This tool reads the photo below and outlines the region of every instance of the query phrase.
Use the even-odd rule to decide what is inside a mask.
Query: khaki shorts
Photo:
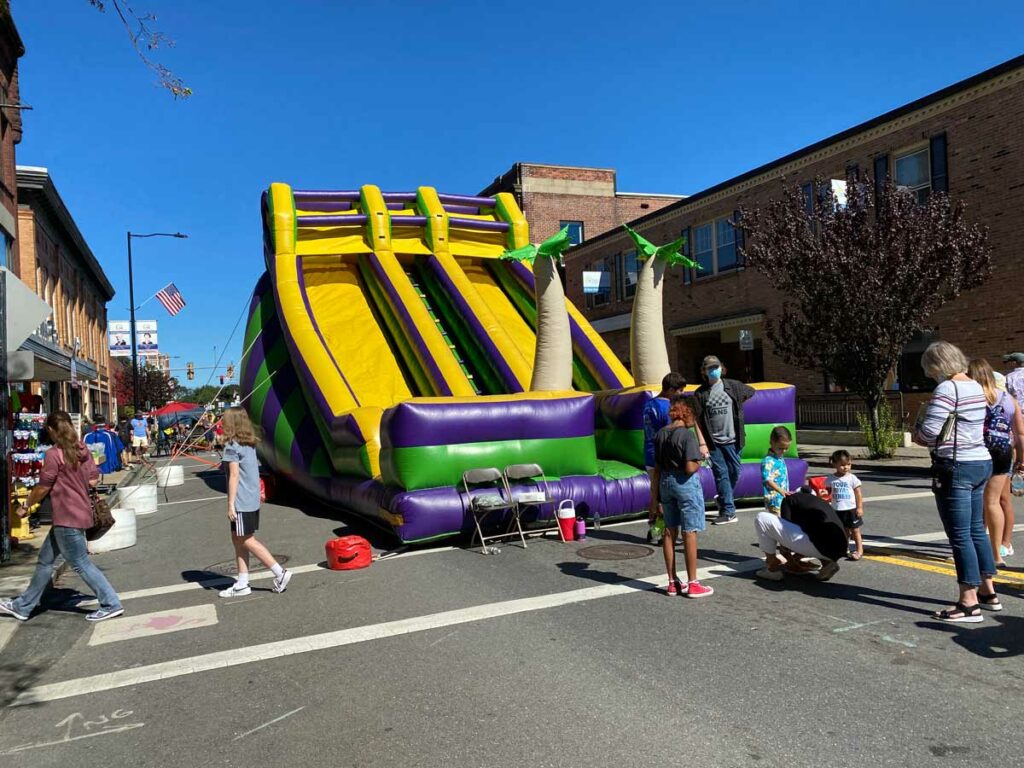
[[[147,448],[149,444],[148,438],[144,436],[132,436],[132,448]]]

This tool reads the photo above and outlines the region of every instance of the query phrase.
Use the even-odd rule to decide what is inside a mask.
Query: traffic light
[[[225,379],[224,375],[220,375],[219,380],[220,380],[220,384],[223,388],[225,380]]]
[[[187,362],[187,380],[194,380],[195,376],[194,362]]]
[[[229,380],[234,379],[234,367],[233,363],[229,363],[226,370],[226,375]]]

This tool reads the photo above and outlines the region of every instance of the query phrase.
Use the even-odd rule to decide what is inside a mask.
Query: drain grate
[[[590,560],[625,560],[643,558],[651,555],[655,550],[647,546],[631,544],[608,544],[591,546],[580,549],[576,552],[580,557]]]
[[[237,575],[237,565],[235,560],[231,560],[224,562],[218,563],[205,567],[205,571],[225,576],[233,576]],[[254,557],[250,556],[250,562],[249,569],[250,573],[255,573],[267,571],[268,569]],[[290,560],[289,556],[272,552],[273,557],[282,566],[286,565]]]

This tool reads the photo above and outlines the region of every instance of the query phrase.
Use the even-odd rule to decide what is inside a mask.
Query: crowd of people
[[[922,355],[923,372],[939,384],[914,426],[913,439],[932,453],[932,489],[942,524],[952,549],[959,590],[955,604],[934,614],[942,622],[982,622],[982,609],[1002,610],[993,579],[1012,553],[1013,508],[1007,497],[1011,474],[1024,472],[1024,420],[1018,398],[1024,393],[1024,353],[1007,355],[1017,368],[1001,381],[986,360],[968,360],[958,347],[946,342],[935,342]],[[697,579],[698,534],[705,530],[706,508],[700,473],[702,465],[710,467],[716,490],[717,526],[737,522],[734,494],[740,475],[744,436],[743,404],[755,394],[750,386],[726,377],[726,368],[717,356],[705,356],[701,368],[702,381],[692,396],[685,396],[686,378],[676,372],[666,375],[659,393],[644,408],[645,462],[651,478],[650,523],[660,522],[669,596],[708,597],[715,591]],[[781,581],[787,572],[829,581],[839,570],[839,560],[863,558],[863,498],[849,452],[837,449],[830,458],[833,471],[818,488],[792,489],[785,458],[793,439],[788,427],[775,426],[760,470],[765,508],[754,517],[754,528],[766,563],[755,575],[767,581]],[[89,558],[85,532],[94,524],[90,496],[99,476],[67,413],[57,411],[48,416],[45,427],[54,446],[45,456],[41,480],[31,493],[20,515],[49,495],[53,505],[53,526],[41,549],[35,574],[26,592],[12,600],[0,600],[0,612],[26,621],[40,600],[61,555],[95,592],[100,608],[85,618],[98,622],[124,613],[115,590]],[[286,589],[292,576],[254,536],[259,526],[260,498],[256,431],[243,407],[230,407],[218,422],[206,418],[191,428],[223,446],[223,464],[227,478],[227,510],[238,576],[220,595],[227,598],[250,594],[248,560],[253,555],[273,572],[275,593]],[[136,457],[147,448],[153,425],[140,415],[124,426]],[[683,549],[686,580],[680,578],[676,565],[677,535]]]
[[[913,441],[930,449],[932,486],[939,516],[952,549],[959,590],[956,603],[933,614],[938,621],[975,623],[983,620],[981,609],[1002,610],[993,579],[1012,553],[1013,510],[1010,495],[1010,475],[1024,472],[1024,421],[1018,399],[1024,394],[1024,353],[1014,353],[1005,357],[1016,369],[1004,378],[996,375],[987,360],[970,360],[953,344],[936,341],[922,355],[923,372],[939,384],[914,425]],[[664,530],[662,544],[668,581],[666,594],[700,598],[714,593],[697,579],[697,534],[705,530],[705,502],[698,472],[702,464],[710,465],[716,489],[717,526],[736,522],[735,495],[743,446],[743,403],[755,393],[749,386],[725,377],[726,369],[717,356],[707,356],[701,366],[702,381],[691,398],[683,395],[687,381],[680,373],[667,374],[659,394],[644,410],[645,451],[652,491],[649,518],[654,532]],[[766,565],[755,573],[761,580],[780,581],[786,572],[811,575],[826,582],[838,572],[840,559],[859,560],[864,556],[862,487],[848,450],[836,450],[829,459],[833,472],[817,487],[791,488],[785,456],[793,437],[785,426],[777,426],[771,431],[769,448],[760,465],[765,508],[755,516],[754,525]],[[681,535],[686,571],[685,584],[676,569],[676,535]]]

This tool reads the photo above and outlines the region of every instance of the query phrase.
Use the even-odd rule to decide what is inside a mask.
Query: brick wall
[[[949,193],[967,205],[967,219],[987,225],[993,252],[994,273],[985,284],[943,307],[930,321],[942,338],[960,345],[969,356],[985,356],[999,369],[1002,353],[1024,350],[1021,291],[1024,257],[1020,244],[1024,234],[1024,147],[1024,67],[987,84],[936,103],[855,136],[796,158],[762,178],[752,178],[677,206],[641,225],[642,234],[657,243],[677,238],[684,229],[731,216],[741,205],[752,207],[780,194],[783,181],[802,184],[816,177],[843,178],[845,167],[856,163],[863,172],[871,173],[873,158],[882,154],[894,155],[928,143],[929,137],[945,132],[948,144]],[[669,272],[664,291],[665,328],[681,328],[735,315],[757,312],[773,313],[783,298],[754,271],[744,269],[701,279],[685,286],[679,269]],[[585,306],[581,273],[586,265],[632,247],[625,234],[608,236],[570,251],[566,261],[566,292],[581,308]],[[789,367],[778,358],[767,339],[759,339],[766,379],[794,382],[802,392],[823,392],[823,374]],[[715,352],[713,338],[707,337],[669,339],[669,350],[675,366],[692,375],[696,355]],[[617,301],[614,285],[609,304],[585,311],[592,321],[630,312],[630,301]],[[606,339],[625,360],[628,344],[627,330],[605,333]]]

